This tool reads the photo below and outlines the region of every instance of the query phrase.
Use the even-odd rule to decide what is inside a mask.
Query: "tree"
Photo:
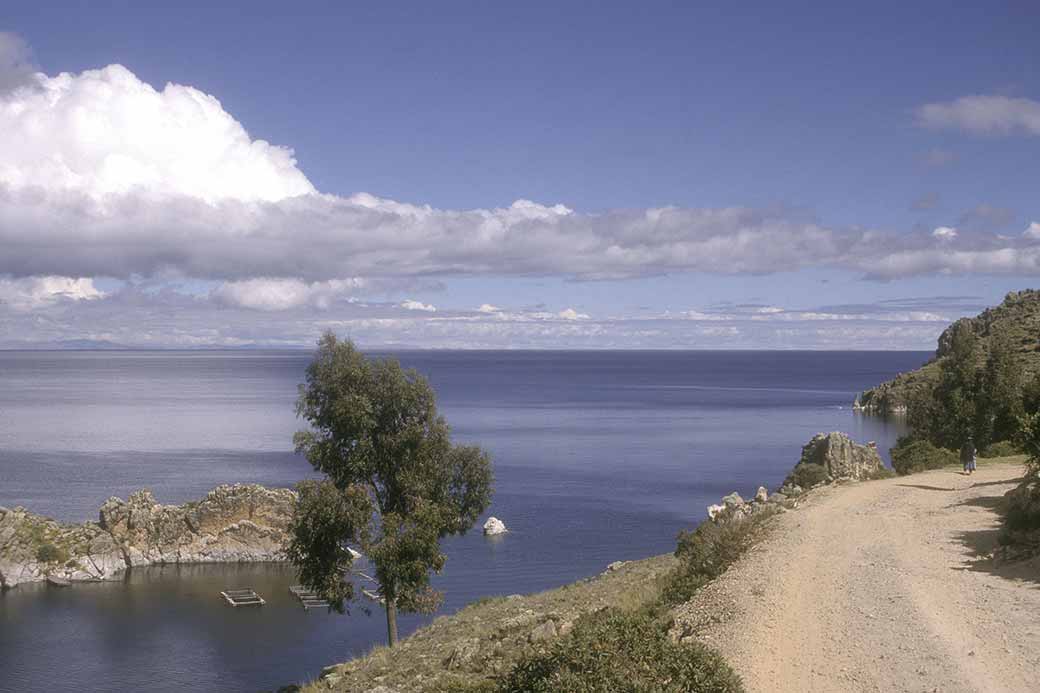
[[[909,404],[910,424],[915,434],[941,447],[959,449],[971,440],[979,447],[984,447],[988,430],[984,409],[981,405],[982,382],[982,358],[977,336],[968,321],[959,321],[951,327],[948,346],[940,365],[938,382],[934,387],[914,394]]]
[[[489,505],[493,481],[489,456],[478,447],[452,445],[448,426],[436,410],[434,393],[427,380],[413,370],[404,370],[395,359],[368,359],[349,341],[340,341],[329,331],[322,336],[297,401],[297,414],[311,425],[294,436],[295,446],[326,479],[299,484],[298,506],[293,521],[288,556],[300,572],[300,581],[326,598],[342,614],[355,593],[348,575],[353,559],[348,545],[356,545],[372,564],[386,612],[389,645],[397,643],[397,612],[433,612],[442,598],[430,587],[430,573],[442,570],[446,560],[439,543],[444,536],[465,533]]]
[[[1021,369],[1016,359],[1013,345],[1006,329],[994,332],[990,338],[990,346],[982,386],[980,426],[983,430],[983,436],[990,442],[1011,440],[1019,430],[1019,420],[1025,412],[1023,404],[1023,379]]]

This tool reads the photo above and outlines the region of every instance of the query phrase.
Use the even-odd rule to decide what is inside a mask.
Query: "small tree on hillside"
[[[965,320],[954,324],[948,352],[941,363],[939,380],[933,390],[921,392],[911,403],[910,410],[911,416],[910,423],[915,433],[942,447],[959,450],[971,438],[978,447],[984,447],[989,428],[981,402],[983,380],[981,354],[978,339],[970,325]]]
[[[296,413],[312,427],[295,435],[295,446],[326,479],[302,484],[287,555],[300,572],[300,581],[326,598],[340,614],[355,595],[347,574],[353,561],[347,545],[355,545],[371,560],[386,610],[389,645],[397,643],[397,612],[431,612],[442,597],[430,588],[430,571],[441,571],[446,559],[439,546],[442,537],[466,532],[491,502],[492,474],[488,455],[477,447],[452,445],[445,421],[436,411],[434,394],[427,380],[413,370],[404,370],[395,359],[368,359],[349,341],[339,342],[331,332],[322,337],[299,394]]]
[[[1006,330],[999,330],[990,337],[990,347],[983,382],[983,391],[980,405],[983,411],[982,424],[986,428],[984,437],[991,441],[1010,441],[1019,431],[1019,420],[1025,412],[1023,404],[1023,394],[1024,384],[1021,368],[1016,359],[1014,347]]]

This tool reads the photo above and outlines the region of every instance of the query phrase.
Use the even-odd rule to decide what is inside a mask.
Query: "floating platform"
[[[362,594],[369,599],[380,603],[385,605],[385,600],[382,596],[375,592],[371,590],[367,589],[362,589]]]
[[[260,606],[266,603],[264,599],[256,592],[249,587],[244,589],[239,589],[222,591],[220,594],[230,605],[235,607],[242,606]]]
[[[305,610],[316,608],[327,608],[330,606],[328,601],[322,598],[315,592],[302,585],[293,585],[289,587],[289,592],[298,599]]]

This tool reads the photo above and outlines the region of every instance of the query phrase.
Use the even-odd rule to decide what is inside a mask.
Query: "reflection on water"
[[[293,681],[284,679],[287,661],[299,672],[316,672],[329,663],[332,651],[341,659],[359,653],[359,643],[379,642],[386,628],[380,612],[369,617],[359,612],[345,618],[320,609],[304,610],[287,589],[296,580],[289,567],[273,565],[155,566],[132,571],[125,581],[57,588],[43,584],[24,585],[0,596],[0,689],[15,691],[39,690],[41,681],[51,690],[251,690]],[[222,589],[252,587],[268,602],[262,607],[230,607],[219,594]],[[417,620],[406,616],[403,625],[410,630]],[[65,672],[56,682],[54,671]],[[67,686],[72,675],[77,683]]]

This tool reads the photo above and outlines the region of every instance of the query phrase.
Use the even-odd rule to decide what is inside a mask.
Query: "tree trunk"
[[[387,620],[388,638],[388,643],[390,647],[394,647],[398,641],[397,612],[395,600],[386,597],[386,602],[385,607]]]

